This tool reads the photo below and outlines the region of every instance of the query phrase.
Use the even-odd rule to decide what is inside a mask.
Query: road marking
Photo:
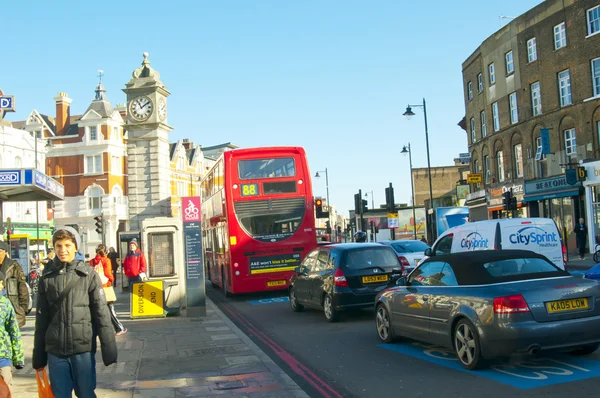
[[[265,299],[253,300],[248,300],[248,303],[252,305],[270,304],[279,303],[285,303],[289,302],[289,299],[286,295],[285,297],[269,298]]]
[[[461,366],[453,351],[446,348],[424,343],[414,342],[395,344],[380,344],[379,347],[427,361],[442,366],[499,382],[524,390],[588,379],[600,376],[600,361],[584,357],[576,357],[563,354],[541,357],[525,357],[512,362],[494,362],[488,369],[469,371]]]

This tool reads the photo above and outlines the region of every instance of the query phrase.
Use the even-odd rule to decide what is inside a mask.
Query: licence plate
[[[267,284],[268,287],[279,286],[285,286],[287,282],[285,281],[287,280],[279,280],[277,281],[268,281]]]
[[[374,276],[363,276],[362,278],[362,282],[365,283],[370,283],[385,282],[389,280],[389,279],[388,275],[378,275]]]
[[[564,300],[549,302],[546,303],[547,311],[549,313],[555,313],[562,312],[575,311],[589,308],[588,302],[587,298],[580,298],[576,299]]]

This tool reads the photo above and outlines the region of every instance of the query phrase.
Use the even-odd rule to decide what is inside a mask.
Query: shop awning
[[[0,201],[20,202],[29,201],[45,201],[49,200],[56,201],[60,201],[64,200],[64,186],[59,183],[50,177],[34,169],[0,169]]]
[[[579,196],[579,187],[575,187],[577,188],[566,190],[561,190],[551,191],[545,192],[541,194],[525,195],[522,202],[527,202],[543,200],[550,199],[568,197],[575,196]]]

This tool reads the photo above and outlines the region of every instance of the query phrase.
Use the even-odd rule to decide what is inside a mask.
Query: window
[[[344,267],[351,269],[370,269],[376,265],[385,268],[394,268],[399,266],[399,262],[397,256],[394,251],[383,246],[380,248],[372,248],[347,251],[344,263]]]
[[[480,172],[480,167],[479,162],[476,158],[473,163],[473,169],[475,174],[479,174]],[[481,185],[478,183],[475,185],[478,187]]]
[[[249,160],[239,160],[238,169],[240,179],[274,178],[283,177],[292,177],[296,175],[295,170],[295,163],[293,158],[270,158],[272,159]]]
[[[89,140],[96,140],[98,139],[97,132],[97,128],[96,126],[92,126],[88,128],[89,130]]]
[[[454,273],[447,263],[436,261],[432,261],[424,264],[413,272],[410,277],[409,282],[410,285],[419,286],[457,286],[456,278],[454,277]]]
[[[327,250],[322,250],[318,253],[317,260],[315,266],[315,268],[311,271],[316,272],[320,272],[324,271],[327,267],[327,265],[329,258],[329,251]]]
[[[468,96],[468,100],[472,100],[473,96],[472,82],[470,81],[469,81],[467,86]]]
[[[522,144],[518,144],[514,146],[514,150],[515,172],[517,178],[522,178],[523,176],[523,167],[522,148]]]
[[[480,72],[477,76],[478,87],[478,91],[479,93],[483,92],[483,78],[481,73]]]
[[[494,63],[490,63],[488,67],[489,77],[489,82],[490,86],[494,84],[495,84],[496,80],[495,75],[495,68]]]
[[[122,174],[123,170],[122,171],[121,161],[121,157],[117,156],[112,156],[111,161],[111,170],[112,174]]]
[[[450,254],[451,252],[453,238],[453,234],[449,234],[441,238],[433,250],[435,255],[444,254]]]
[[[87,192],[88,200],[88,209],[101,209],[102,201],[103,189],[97,186],[93,186],[88,188]]]
[[[476,140],[476,137],[475,122],[474,118],[470,118],[471,138],[473,144]]]
[[[576,134],[575,129],[568,129],[564,131],[565,145],[565,149],[567,156],[576,155]]]
[[[566,38],[566,33],[565,24],[564,22],[554,26],[554,42],[555,50],[557,50],[567,45]]]
[[[119,140],[120,137],[118,136],[120,135],[119,132],[119,128],[117,127],[113,127],[113,140]]]
[[[546,155],[542,154],[542,139],[541,137],[537,137],[536,140],[536,160],[542,160],[546,157],[544,156]]]
[[[530,38],[527,42],[528,60],[529,63],[533,62],[537,60],[537,48],[536,39],[535,37],[531,39]]]
[[[149,252],[148,261],[149,277],[160,277],[176,275],[174,254],[175,250],[172,232],[163,232],[159,233],[148,233],[148,254]],[[216,239],[217,243],[221,239]]]
[[[177,161],[177,169],[180,170],[185,170],[185,156],[181,155],[179,155]]]
[[[560,102],[561,108],[572,104],[572,99],[570,81],[570,70],[566,70],[558,73],[558,78],[559,92],[560,98]]]
[[[497,167],[497,178],[498,182],[503,182],[504,180],[504,174],[503,157],[503,153],[502,151],[498,151],[497,153],[496,151]]]
[[[102,156],[100,153],[99,155],[89,156],[86,157],[86,168],[85,173],[87,174],[98,173],[103,173]]]
[[[600,30],[600,6],[597,6],[588,10],[587,11],[587,12],[588,35],[592,35],[598,33]]]
[[[483,267],[489,276],[495,280],[505,278],[514,280],[523,278],[528,279],[568,275],[568,273],[558,268],[547,260],[538,258],[530,257],[532,258],[516,258],[497,261],[483,264]],[[541,275],[530,275],[532,274],[543,274]]]
[[[482,138],[487,136],[487,135],[486,116],[485,111],[482,111],[480,115],[481,123],[481,132]]]
[[[597,58],[591,61],[592,75],[592,82],[593,92],[594,96],[600,96],[600,58]]]
[[[509,96],[509,100],[510,116],[511,124],[514,124],[518,122],[518,113],[517,98],[516,93],[511,93]]]
[[[514,72],[514,68],[513,55],[512,50],[505,54],[505,58],[506,74],[508,75]]]
[[[540,85],[539,81],[532,83],[530,87],[531,94],[532,110],[532,115],[535,116],[539,115],[542,113],[541,102],[541,96]]]
[[[494,132],[496,132],[500,130],[500,124],[498,107],[498,103],[496,102],[492,104],[493,122]]]
[[[485,155],[483,159],[484,164],[485,184],[489,184],[491,181],[491,176],[490,163],[489,156],[487,155]]]
[[[314,266],[316,262],[316,258],[319,251],[318,250],[314,250],[306,256],[306,257],[301,264],[301,268],[306,268],[305,272],[310,272]]]
[[[185,182],[181,181],[177,181],[177,194],[180,198],[181,197],[187,196],[185,184]]]

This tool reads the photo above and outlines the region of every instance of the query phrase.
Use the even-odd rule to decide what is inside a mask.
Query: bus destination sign
[[[259,187],[258,183],[254,183],[252,184],[241,184],[241,196],[245,197],[248,196],[258,196],[259,194]]]
[[[292,254],[288,254],[272,256],[254,257],[250,259],[250,270],[251,274],[267,273],[274,272],[280,272],[292,270],[298,266],[301,261],[301,257],[299,253],[294,253]]]

